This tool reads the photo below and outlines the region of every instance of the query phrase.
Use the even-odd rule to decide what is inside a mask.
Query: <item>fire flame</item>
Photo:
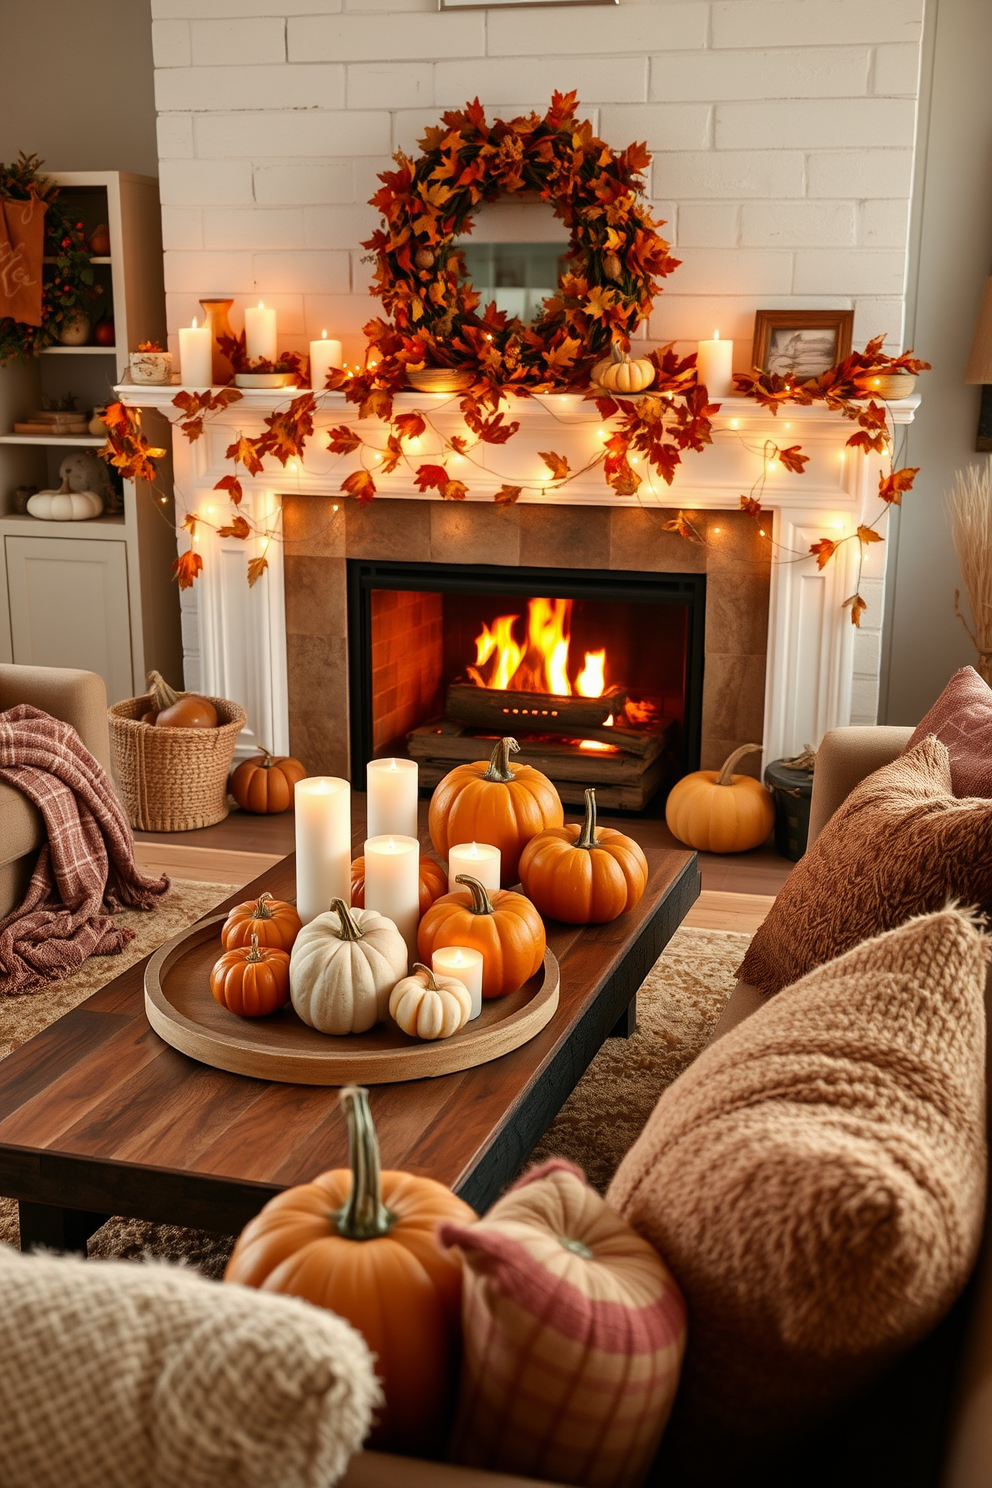
[[[489,628],[485,623],[476,639],[476,664],[467,668],[470,677],[479,686],[491,689],[549,693],[561,696],[578,695],[591,698],[602,696],[606,686],[606,650],[585,653],[584,666],[573,686],[569,676],[570,621],[573,601],[566,599],[533,598],[528,603],[526,644],[519,644],[513,630],[521,616],[507,615],[497,617]],[[480,670],[491,662],[488,674]]]

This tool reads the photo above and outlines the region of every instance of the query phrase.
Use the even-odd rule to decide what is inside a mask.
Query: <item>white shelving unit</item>
[[[110,228],[111,253],[91,259],[104,294],[94,303],[91,319],[112,318],[116,345],[52,346],[32,361],[0,368],[0,660],[24,664],[78,666],[103,675],[111,702],[144,691],[146,671],[154,666],[175,683],[183,678],[179,599],[169,570],[176,553],[171,468],[163,461],[159,491],[141,482],[124,482],[124,511],[81,522],[46,522],[14,511],[13,494],[18,485],[58,488],[60,464],[68,452],[101,449],[103,437],[26,435],[7,432],[43,406],[43,399],[73,393],[82,412],[112,400],[133,348],[148,338],[165,342],[166,330],[158,182],[153,178],[114,172],[50,173],[89,233],[101,222]],[[151,443],[171,448],[170,430],[163,417],[150,409],[142,418]]]

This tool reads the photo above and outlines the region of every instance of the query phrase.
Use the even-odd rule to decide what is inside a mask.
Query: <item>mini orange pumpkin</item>
[[[595,790],[585,790],[586,812],[582,826],[572,824],[540,833],[527,844],[520,861],[521,885],[542,915],[573,924],[606,923],[635,906],[645,891],[649,866],[640,845],[631,838],[613,829],[597,827]]]
[[[429,966],[434,949],[447,946],[475,948],[483,954],[482,998],[496,998],[518,989],[541,967],[546,949],[546,936],[543,922],[534,905],[524,895],[502,889],[490,895],[480,881],[468,875],[457,875],[456,883],[467,885],[468,891],[456,891],[436,900],[421,920],[418,932],[418,958]]]
[[[269,947],[260,948],[257,935],[252,935],[250,947],[237,947],[224,951],[215,963],[209,978],[210,989],[216,1001],[233,1013],[243,1017],[262,1017],[276,1011],[290,1001],[289,955],[281,950]]]
[[[467,1225],[477,1219],[470,1207],[437,1181],[396,1171],[380,1172],[380,1157],[366,1089],[346,1086],[339,1095],[348,1119],[350,1168],[331,1170],[270,1200],[240,1235],[226,1269],[224,1280],[303,1298],[343,1317],[362,1333],[376,1357],[386,1405],[367,1444],[395,1452],[431,1456],[442,1449],[449,1420],[453,1367],[460,1341],[461,1266],[435,1239],[435,1228],[442,1220]]]
[[[260,946],[274,948],[290,952],[303,924],[295,906],[285,901],[276,900],[266,891],[255,900],[242,902],[230,911],[221,931],[221,942],[225,949],[248,946],[254,934]]]
[[[747,851],[764,842],[774,826],[775,814],[772,797],[762,783],[750,776],[733,774],[734,767],[744,755],[761,750],[761,745],[747,744],[734,751],[719,771],[697,771],[686,776],[673,787],[666,804],[666,823],[679,840],[698,850],[725,853]]]
[[[449,772],[435,789],[428,814],[431,842],[441,858],[447,859],[449,846],[474,841],[499,847],[501,854],[501,882],[504,887],[518,882],[519,857],[528,840],[547,827],[560,827],[564,820],[563,807],[554,785],[544,774],[530,766],[509,764],[509,754],[520,750],[514,738],[503,738],[495,745],[490,760],[459,765]]]
[[[427,909],[441,896],[447,893],[448,885],[445,870],[431,858],[421,855],[419,873],[419,907],[421,916],[426,913]],[[351,904],[353,908],[364,908],[365,870],[364,856],[359,856],[352,861],[351,870]]]
[[[300,761],[292,757],[274,757],[262,746],[258,746],[263,757],[259,760],[251,759],[242,762],[231,774],[228,790],[242,809],[255,814],[278,814],[294,806],[294,784],[306,777],[306,769]]]

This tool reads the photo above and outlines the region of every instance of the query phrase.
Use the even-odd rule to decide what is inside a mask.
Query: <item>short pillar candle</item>
[[[195,316],[191,328],[184,327],[179,330],[180,364],[181,379],[184,386],[195,388],[208,388],[212,386],[212,366],[213,336],[208,326],[199,327]]]
[[[699,342],[697,348],[697,382],[705,386],[710,397],[718,399],[729,396],[733,391],[733,340],[720,340],[719,331],[715,329],[713,339]]]
[[[500,890],[501,860],[500,848],[487,844],[473,842],[449,847],[448,866],[448,892],[455,892],[463,887],[456,882],[459,875],[467,874],[479,880],[489,893]]]
[[[339,340],[328,339],[326,330],[323,330],[321,339],[309,342],[310,368],[310,386],[312,390],[319,391],[325,389],[328,372],[332,370],[341,369],[343,365],[343,353],[342,344]]]
[[[383,758],[369,761],[367,765],[367,831],[369,837],[391,835],[417,838],[419,834],[418,807],[419,771],[416,761],[399,758]]]
[[[297,910],[304,925],[328,910],[334,897],[350,903],[351,835],[351,790],[349,781],[336,777],[309,777],[295,784],[295,813]]]
[[[461,981],[469,992],[471,1001],[470,1021],[478,1017],[482,1008],[483,954],[472,947],[445,946],[432,952],[432,971],[437,975],[451,976]]]
[[[276,312],[274,308],[264,306],[260,300],[257,307],[247,307],[245,311],[245,350],[248,361],[266,360],[274,363],[277,359],[277,339]]]
[[[411,962],[417,958],[417,933],[420,917],[419,876],[420,870],[420,843],[416,837],[392,834],[368,838],[364,846],[365,874],[365,908],[374,910],[392,920],[405,939]]]

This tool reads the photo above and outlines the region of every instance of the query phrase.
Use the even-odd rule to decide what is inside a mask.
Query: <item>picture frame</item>
[[[851,352],[854,310],[758,310],[755,315],[752,366],[762,372],[788,376],[797,381],[803,381],[820,375],[843,360]]]

